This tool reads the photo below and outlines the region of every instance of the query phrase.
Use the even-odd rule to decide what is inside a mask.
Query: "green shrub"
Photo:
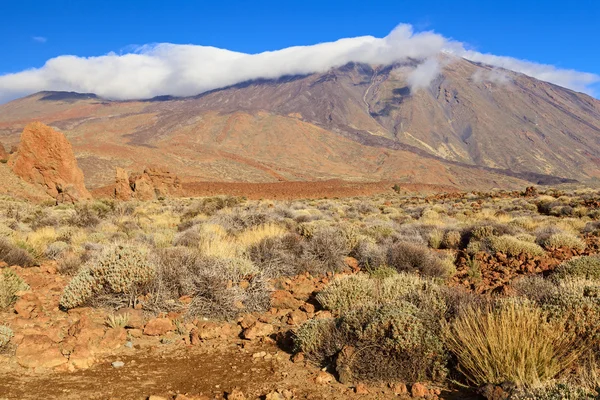
[[[581,256],[583,257],[574,258],[562,263],[555,269],[554,274],[555,277],[562,279],[569,277],[575,277],[589,279],[596,279],[600,280],[600,256]]]
[[[9,343],[14,334],[10,327],[9,327],[5,325],[0,325],[0,349],[1,349]]]
[[[114,245],[104,249],[98,257],[88,262],[71,281],[64,290],[59,303],[62,308],[69,309],[85,304],[95,295],[119,295],[116,297],[126,297],[130,302],[137,292],[138,287],[149,284],[154,279],[156,272],[156,266],[145,249],[139,247]]]
[[[526,388],[518,389],[516,393],[512,394],[509,398],[509,400],[571,400],[598,399],[596,393],[582,387],[566,383],[553,383],[542,387],[532,388]]]
[[[7,268],[0,270],[0,311],[12,305],[17,299],[16,293],[20,291],[24,291],[29,290],[29,286],[15,273],[10,269]]]
[[[311,359],[322,364],[330,363],[337,356],[336,367],[338,374],[349,374],[354,381],[383,381],[387,382],[397,380],[412,382],[422,380],[440,381],[447,375],[446,364],[447,358],[442,341],[424,322],[419,309],[408,301],[378,306],[366,306],[344,313],[334,321],[326,320],[304,324],[299,328],[296,337],[297,348],[302,351]]]
[[[583,250],[586,248],[585,242],[581,239],[574,235],[569,233],[562,232],[560,233],[556,233],[549,236],[540,240],[540,244],[544,247],[548,249],[553,248],[559,248],[563,247],[572,249]]]
[[[517,256],[523,253],[532,256],[539,256],[545,253],[543,249],[538,244],[520,240],[515,237],[507,235],[496,237],[488,237],[487,242],[492,251],[499,252],[512,256]]]

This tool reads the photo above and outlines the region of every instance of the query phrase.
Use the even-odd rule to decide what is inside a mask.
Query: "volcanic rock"
[[[8,154],[2,144],[0,142],[0,160],[7,160],[8,158]]]
[[[140,200],[152,200],[161,197],[175,196],[181,193],[182,186],[180,178],[165,169],[154,167],[148,167],[141,173],[129,175],[124,169],[117,167],[115,180],[114,197],[119,200],[127,201],[133,198]]]
[[[84,184],[84,174],[78,166],[71,144],[63,134],[39,122],[33,122],[26,126],[21,135],[21,140],[17,151],[10,160],[10,166],[17,176],[28,182],[41,187],[58,202],[73,202],[85,199],[90,199],[91,197]]]

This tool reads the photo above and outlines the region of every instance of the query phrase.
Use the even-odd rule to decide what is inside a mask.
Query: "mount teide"
[[[349,64],[325,73],[248,82],[187,98],[164,97],[141,101],[109,101],[93,95],[61,92],[42,92],[0,106],[0,140],[7,148],[17,143],[19,134],[28,121],[39,120],[64,132],[71,141],[90,189],[113,183],[115,165],[137,171],[150,164],[165,166],[188,181],[233,181],[256,182],[340,179],[359,181],[378,181],[383,180],[451,185],[460,188],[521,187],[529,183],[558,183],[571,180],[591,182],[600,177],[600,100],[520,74],[444,55],[442,71],[427,88],[411,91],[406,80],[414,65],[404,64],[377,67],[363,64]]]

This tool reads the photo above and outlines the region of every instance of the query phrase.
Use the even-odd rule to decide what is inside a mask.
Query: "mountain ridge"
[[[371,181],[421,176],[437,183],[450,183],[451,175],[488,174],[502,186],[502,176],[520,181],[547,184],[578,181],[592,182],[600,177],[600,102],[589,96],[520,74],[461,59],[446,63],[429,87],[411,92],[407,83],[408,63],[398,63],[381,67],[353,63],[322,73],[249,81],[184,98],[161,96],[146,100],[112,101],[94,95],[68,92],[42,92],[0,106],[0,141],[14,145],[20,127],[28,121],[38,119],[64,131],[70,137],[91,186],[96,187],[109,182],[112,167],[138,168],[145,157],[156,163],[170,164],[178,174],[191,180],[263,182],[277,180],[345,179]],[[440,164],[450,175],[446,180],[423,173],[414,175],[409,163],[418,159],[417,168],[435,170]],[[322,147],[331,152],[316,153],[314,149]],[[282,140],[296,147],[280,146]],[[297,137],[306,137],[306,144]],[[357,165],[347,165],[352,159]],[[282,175],[272,171],[287,171]]]

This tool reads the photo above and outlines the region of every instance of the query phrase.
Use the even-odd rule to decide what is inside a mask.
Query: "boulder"
[[[26,335],[19,345],[16,352],[16,360],[21,366],[29,368],[52,368],[67,363],[68,359],[64,357],[59,349],[58,345],[47,336],[43,335]]]
[[[92,198],[84,184],[84,176],[82,171],[78,166],[72,147],[65,135],[39,122],[33,122],[26,126],[21,135],[21,140],[16,152],[9,161],[10,166],[16,175],[26,181],[42,188],[58,202],[73,202]]]
[[[147,167],[143,172],[130,175],[124,169],[116,167],[114,195],[116,199],[125,201],[133,199],[144,200],[153,200],[159,197],[178,196],[181,192],[182,186],[179,178],[175,175],[165,169],[154,167]]]
[[[116,169],[115,184],[114,195],[117,200],[128,201],[132,199],[133,195],[133,191],[131,187],[129,182],[129,178],[128,174],[123,168],[117,167]]]
[[[172,322],[169,318],[154,318],[149,321],[146,325],[143,332],[145,335],[152,336],[158,336],[166,334],[167,332],[174,331],[175,327]]]
[[[253,339],[269,336],[274,330],[273,325],[259,322],[257,322],[251,326],[243,331],[243,338],[249,340],[255,340]]]
[[[6,151],[4,147],[0,142],[0,161],[5,160],[7,160],[9,155],[7,151]]]

